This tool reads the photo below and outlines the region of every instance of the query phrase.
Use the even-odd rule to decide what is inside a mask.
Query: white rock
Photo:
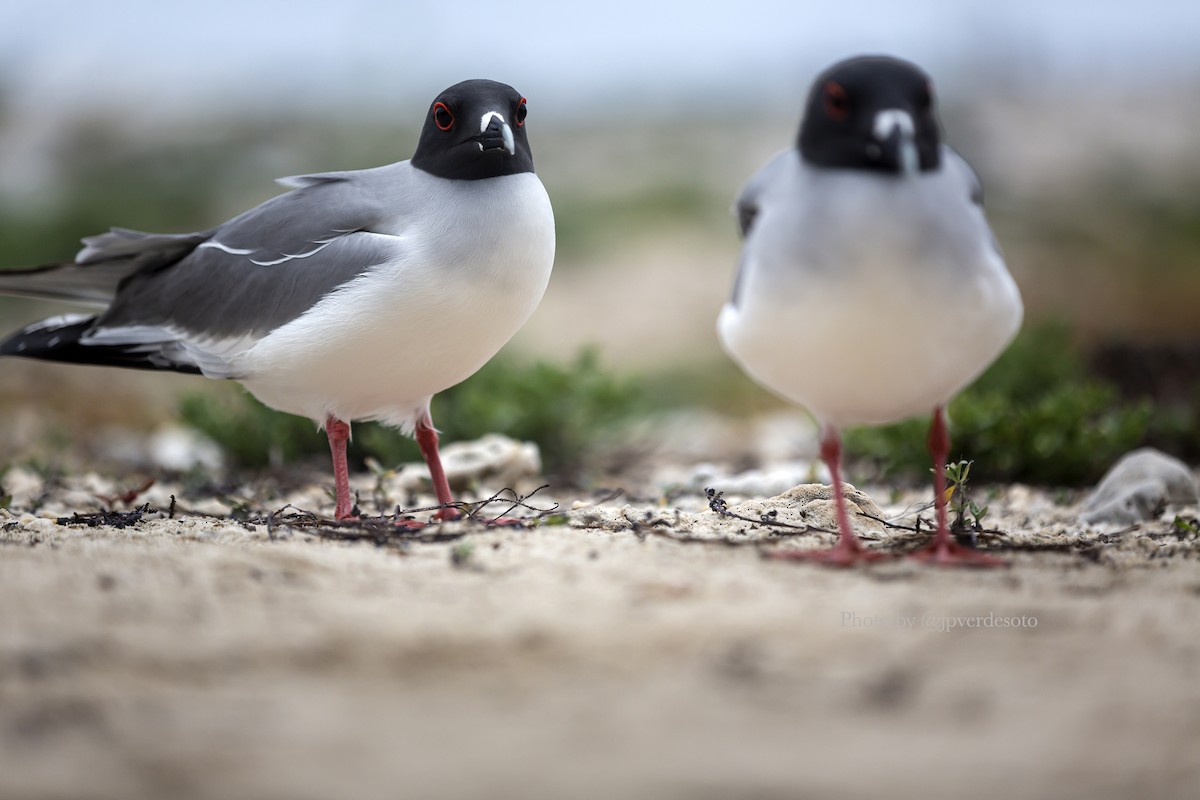
[[[166,426],[156,431],[148,443],[149,456],[153,464],[164,469],[182,472],[195,468],[201,468],[210,472],[221,471],[224,467],[224,459],[220,447],[210,439],[193,430],[178,426]]]
[[[670,468],[662,470],[656,477],[656,482],[661,489],[683,488],[698,492],[710,488],[732,495],[747,497],[772,497],[783,494],[795,486],[816,482],[828,482],[829,474],[822,462],[809,460],[801,460],[774,464],[764,468],[732,473],[714,464],[702,463],[690,468]]]
[[[1200,498],[1200,488],[1195,477],[1186,464],[1153,448],[1143,448],[1125,455],[1114,464],[1085,502],[1082,518],[1087,523],[1127,525],[1154,518],[1162,506],[1195,504]]]
[[[831,531],[836,531],[838,527],[835,499],[832,487],[824,484],[803,484],[792,487],[776,496],[765,499],[750,500],[737,505],[730,506],[730,510],[740,515],[756,518],[771,512],[775,513],[775,519],[788,524],[819,527]],[[885,531],[885,525],[877,520],[883,519],[883,512],[866,493],[847,483],[842,483],[848,512],[852,525],[859,534],[876,538]]]
[[[12,496],[11,508],[27,508],[45,492],[45,482],[41,476],[31,469],[20,466],[15,466],[6,471],[0,478],[0,484],[5,492]]]
[[[441,460],[448,480],[453,488],[460,489],[472,484],[481,484],[489,488],[514,488],[523,481],[541,475],[540,451],[535,443],[521,442],[499,434],[489,434],[477,440],[449,443],[440,449]],[[395,486],[402,490],[428,489],[430,482],[428,470],[424,462],[402,465],[395,480]]]
[[[106,459],[124,465],[145,469],[158,469],[185,472],[194,468],[202,468],[211,472],[221,471],[224,466],[224,458],[219,446],[210,439],[197,431],[177,425],[164,425],[149,435],[124,429],[113,429],[99,433],[96,438]]]

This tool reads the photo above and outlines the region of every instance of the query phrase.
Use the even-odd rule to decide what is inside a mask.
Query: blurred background
[[[743,181],[767,158],[792,142],[811,78],[831,62],[856,53],[889,53],[918,62],[935,77],[947,139],[982,175],[990,218],[1027,303],[1027,332],[1000,364],[952,407],[959,447],[985,477],[1056,484],[1090,481],[1119,452],[1145,442],[1200,460],[1196,381],[1200,326],[1200,5],[1179,0],[1132,3],[1023,0],[828,3],[754,0],[701,9],[693,2],[571,4],[534,0],[501,3],[269,2],[7,2],[0,9],[0,268],[70,259],[81,237],[118,225],[157,232],[205,229],[279,192],[272,179],[298,173],[369,167],[410,157],[427,103],[444,87],[468,77],[489,77],[511,83],[530,99],[530,134],[538,169],[555,205],[559,239],[555,276],[536,316],[486,371],[434,404],[435,419],[452,439],[497,430],[540,441],[550,470],[584,481],[604,450],[607,466],[626,464],[648,450],[605,451],[605,442],[643,440],[649,416],[676,413],[696,456],[761,462],[762,451],[737,452],[751,422],[785,407],[743,377],[720,352],[713,323],[730,285],[739,245],[729,208]],[[7,360],[0,367],[0,465],[142,464],[146,436],[181,419],[223,446],[225,463],[245,469],[326,456],[311,422],[275,418],[254,406],[237,387],[194,379]],[[919,423],[859,433],[850,446],[868,472],[922,474]],[[417,451],[384,432],[358,427],[356,458],[411,459]],[[64,308],[0,298],[3,332]]]

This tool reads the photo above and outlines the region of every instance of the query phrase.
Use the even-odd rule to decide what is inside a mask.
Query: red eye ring
[[[454,123],[454,115],[443,102],[438,101],[434,104],[433,111],[433,120],[438,129],[444,131],[450,130]]]
[[[527,107],[527,101],[525,97],[522,97],[519,102],[514,117],[517,127],[523,127],[528,112]]]
[[[849,100],[845,88],[835,81],[828,81],[823,88],[822,103],[825,112],[832,120],[844,120],[849,112]]]

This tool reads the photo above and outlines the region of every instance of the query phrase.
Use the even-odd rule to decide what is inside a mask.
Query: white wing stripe
[[[197,249],[206,248],[213,248],[232,255],[249,255],[255,251],[252,249],[243,249],[230,247],[214,240],[209,240],[198,245]]]
[[[319,246],[308,252],[295,254],[284,254],[281,258],[270,261],[262,261],[251,259],[252,263],[261,266],[274,266],[294,259],[307,258],[320,252],[331,244],[336,239],[323,242]]]

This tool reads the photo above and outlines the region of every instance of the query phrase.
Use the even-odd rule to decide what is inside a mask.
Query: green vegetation
[[[953,454],[963,454],[974,461],[973,478],[994,481],[1015,481],[1047,485],[1082,485],[1096,480],[1118,457],[1138,446],[1149,443],[1177,453],[1195,444],[1198,434],[1195,409],[1158,410],[1150,400],[1123,398],[1114,386],[1089,375],[1083,355],[1062,325],[1028,328],[982,377],[949,404]],[[924,474],[929,462],[924,442],[928,419],[916,419],[889,426],[851,429],[846,436],[849,457],[872,463],[887,476]]]
[[[273,180],[287,173],[369,167],[407,158],[416,142],[416,129],[399,127],[394,120],[346,128],[317,117],[294,114],[266,114],[262,118],[212,119],[183,128],[133,132],[119,119],[100,115],[76,119],[54,139],[46,162],[53,164],[53,179],[31,196],[0,194],[0,268],[69,259],[79,248],[79,239],[118,226],[165,232],[202,230],[282,191]]]
[[[450,550],[450,561],[452,566],[458,569],[466,569],[472,567],[475,550],[475,544],[470,539],[456,543]]]
[[[314,421],[275,411],[260,404],[241,388],[230,385],[228,391],[187,394],[180,400],[180,414],[183,422],[207,435],[222,448],[226,456],[234,465],[246,467],[277,466],[329,450],[326,437],[318,433]],[[351,452],[361,458],[356,447],[361,426],[355,425],[355,442],[351,442]]]
[[[966,487],[967,479],[1065,486],[1091,483],[1120,456],[1138,446],[1149,443],[1179,454],[1200,443],[1196,416],[1187,409],[1158,411],[1148,399],[1123,399],[1115,387],[1088,375],[1083,356],[1063,326],[1032,327],[972,386],[949,405],[954,453],[965,457],[950,464],[949,487]],[[623,423],[669,409],[700,406],[745,413],[776,402],[724,367],[644,381],[618,377],[603,368],[594,352],[586,351],[569,365],[494,360],[469,380],[435,397],[432,412],[447,441],[467,440],[495,431],[539,444],[547,472],[566,478],[579,478],[598,449]],[[325,438],[315,432],[311,421],[269,410],[241,391],[185,397],[182,418],[218,442],[237,466],[258,467],[327,454]],[[889,426],[853,428],[847,432],[846,453],[858,469],[876,469],[886,477],[920,480],[929,470],[925,441],[928,419],[916,419]],[[369,458],[386,465],[421,459],[415,443],[395,430],[373,423],[356,424],[349,457],[360,466]],[[952,495],[954,513],[969,523],[980,523],[987,511],[959,490]]]
[[[539,444],[546,472],[570,478],[579,475],[594,447],[619,423],[650,409],[631,381],[618,378],[603,369],[594,351],[583,351],[573,363],[563,366],[540,362],[522,365],[503,358],[494,360],[468,380],[434,397],[432,415],[446,441],[468,440],[496,432]],[[273,466],[309,456],[327,456],[327,439],[315,431],[313,421],[265,408],[243,391],[230,391],[215,397],[208,393],[185,396],[181,406],[182,419],[220,444],[235,465],[247,467]],[[355,423],[348,457],[361,467],[368,457],[386,465],[421,459],[416,443],[396,430],[376,423]]]
[[[971,499],[970,474],[973,462],[964,460],[944,465],[947,484],[946,490],[948,509],[953,516],[951,523],[953,530],[982,529],[982,522],[988,511],[988,506],[980,506]]]
[[[1200,524],[1195,518],[1176,515],[1173,521],[1172,526],[1178,535],[1195,537],[1200,536]]]
[[[54,176],[30,195],[4,187],[0,194],[0,267],[70,258],[80,236],[98,233],[113,224],[163,232],[203,229],[276,193],[271,178],[290,172],[372,166],[407,157],[415,141],[416,130],[397,128],[395,114],[344,129],[320,118],[269,112],[256,119],[222,119],[148,132],[102,116],[74,119],[47,144]],[[1002,175],[988,182],[990,213],[1015,267],[1024,267],[1027,295],[1060,310],[1096,339],[1124,330],[1133,317],[1160,335],[1190,335],[1195,327],[1191,306],[1200,282],[1195,266],[1200,244],[1200,178],[1184,170],[1170,183],[1131,168],[1129,172],[1098,173],[1035,200],[1006,196]],[[1129,395],[1089,371],[1086,352],[1064,327],[1032,325],[983,377],[949,405],[954,459],[971,459],[970,479],[1075,486],[1095,480],[1118,456],[1148,443],[1187,459],[1200,460],[1200,394],[1169,408]],[[698,361],[637,377],[611,374],[591,352],[565,364],[529,363],[502,357],[464,383],[434,398],[433,415],[449,442],[499,431],[540,445],[548,473],[578,477],[622,423],[662,411],[697,406],[731,414],[749,414],[780,405],[710,347]],[[737,130],[712,129],[711,138],[690,136],[685,147],[669,123],[615,141],[607,131],[541,129],[536,150],[556,209],[561,270],[602,261],[616,245],[666,229],[704,241],[735,234],[728,203],[753,164],[722,169]],[[267,410],[232,384],[183,399],[183,419],[220,443],[234,465],[256,467],[327,456],[327,443],[311,421]],[[923,482],[929,465],[924,446],[927,419],[848,431],[846,450],[852,469]],[[356,424],[350,454],[359,469],[370,457],[385,465],[420,459],[415,443],[393,430],[374,424]],[[81,441],[58,433],[62,439],[43,443],[49,452],[80,451]],[[17,307],[17,301],[0,300],[0,316]],[[24,402],[19,386],[3,402]],[[623,309],[591,311],[619,315]]]

